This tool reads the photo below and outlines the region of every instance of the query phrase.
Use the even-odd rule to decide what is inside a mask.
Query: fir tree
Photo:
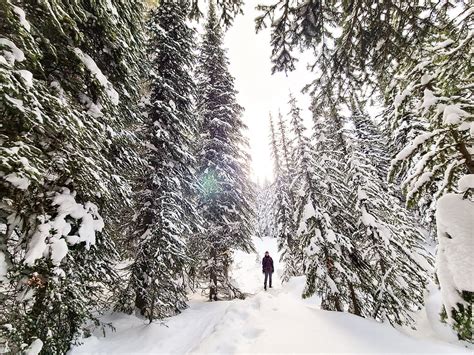
[[[398,115],[398,111],[402,110],[428,123],[426,131],[416,136],[402,149],[398,152],[392,162],[391,177],[403,176],[402,187],[406,194],[409,205],[425,204],[426,195],[436,211],[436,221],[439,246],[437,254],[437,273],[443,295],[443,302],[448,322],[457,330],[460,337],[469,340],[470,329],[472,329],[472,309],[468,305],[472,300],[473,289],[465,285],[455,285],[455,279],[466,272],[458,263],[457,251],[459,258],[469,259],[462,251],[469,247],[467,243],[460,245],[464,239],[462,235],[457,237],[457,242],[451,242],[456,234],[456,228],[469,229],[469,218],[461,219],[454,223],[450,221],[447,206],[454,210],[457,203],[462,211],[469,206],[469,198],[455,198],[456,191],[462,196],[468,192],[458,186],[460,181],[474,174],[474,156],[471,149],[474,144],[472,129],[472,118],[474,103],[472,92],[468,87],[472,82],[472,32],[470,27],[472,17],[467,6],[456,18],[439,18],[438,29],[432,32],[426,43],[411,58],[407,58],[400,66],[398,75],[387,89],[387,94],[396,99],[390,107],[395,119]],[[441,15],[449,8],[439,4],[434,10]]]
[[[216,0],[217,7],[220,11],[220,15],[219,19],[223,24],[224,26],[228,27],[232,25],[235,16],[242,13],[242,7],[244,3],[242,0]],[[190,3],[191,7],[190,16],[195,19],[199,20],[203,15],[200,5],[202,0],[191,0]]]
[[[384,93],[387,109],[384,114],[384,120],[389,127],[388,132],[392,139],[389,146],[396,152],[390,177],[397,177],[407,195],[408,204],[412,206],[417,203],[420,214],[429,216],[423,222],[425,226],[432,226],[432,217],[436,200],[448,191],[456,190],[456,184],[463,175],[473,173],[473,160],[468,148],[473,144],[467,133],[472,109],[472,102],[469,87],[469,56],[472,39],[468,29],[472,15],[467,4],[448,1],[440,3],[399,2],[389,1],[375,4],[346,2],[336,4],[313,1],[299,3],[279,0],[267,5],[258,7],[264,12],[257,20],[257,27],[262,28],[269,20],[272,27],[272,38],[274,70],[293,70],[297,59],[293,55],[294,49],[303,47],[315,51],[315,60],[311,67],[320,70],[316,79],[310,86],[316,107],[336,107],[347,100],[348,94],[369,89],[373,94]],[[455,314],[465,314],[470,311],[465,307],[460,311],[448,300],[445,307]],[[333,27],[342,28],[342,34],[335,39],[330,32]],[[468,327],[469,321],[462,326],[450,316],[449,321],[459,329]],[[452,7],[457,7],[456,15],[448,14]],[[344,161],[347,152],[335,160]],[[471,291],[456,290],[464,296]],[[331,114],[331,119],[337,118],[336,114]],[[458,319],[470,319],[460,315]],[[406,148],[399,149],[406,142]]]
[[[243,148],[248,144],[241,131],[246,128],[241,119],[242,107],[236,103],[234,81],[228,70],[228,61],[223,47],[223,36],[217,20],[215,5],[211,1],[198,61],[198,109],[201,117],[200,140],[197,154],[198,166],[197,173],[200,189],[198,200],[199,212],[203,219],[205,233],[200,236],[201,255],[202,265],[200,270],[203,277],[209,280],[209,298],[216,301],[219,294],[230,297],[241,296],[240,292],[231,284],[228,273],[232,260],[232,250],[241,249],[248,252],[254,249],[251,241],[253,210],[252,187],[248,179],[249,169],[248,165],[249,157]]]
[[[281,154],[281,159],[283,172],[287,181],[290,186],[294,176],[294,148],[292,145],[292,141],[289,136],[289,132],[282,114],[279,111],[278,116],[278,123],[277,121],[279,136],[279,146]],[[290,190],[290,198],[294,198],[293,197]]]
[[[286,193],[286,197],[288,204],[288,210],[287,231],[284,238],[280,238],[279,248],[282,252],[281,257],[285,264],[285,268],[282,277],[282,281],[288,281],[290,277],[301,275],[302,269],[302,258],[300,250],[299,240],[297,236],[297,231],[295,201],[295,190],[294,183],[295,173],[294,158],[295,151],[283,116],[280,111],[278,114],[279,145],[282,161],[282,183]]]
[[[281,260],[284,264],[284,270],[281,277],[284,282],[288,281],[291,276],[295,276],[300,274],[296,257],[298,246],[294,240],[296,231],[294,221],[294,215],[293,211],[294,203],[290,189],[290,178],[286,167],[289,162],[289,153],[290,153],[285,134],[285,129],[281,114],[279,116],[279,127],[284,136],[280,133],[280,140],[276,133],[271,115],[270,114],[271,142],[272,154],[274,163],[275,189],[275,194],[274,207],[277,230],[278,248],[281,253]]]
[[[406,57],[406,47],[419,45],[428,33],[432,22],[429,16],[422,18],[419,14],[430,9],[415,1],[398,2],[393,0],[375,3],[368,1],[334,3],[316,0],[302,2],[282,0],[276,0],[271,3],[257,6],[261,14],[256,20],[257,29],[261,31],[269,22],[271,29],[272,61],[274,65],[273,71],[294,70],[297,59],[293,53],[301,47],[314,51],[317,66],[331,68],[331,74],[337,77],[340,72],[361,79],[370,79],[369,72],[375,72],[381,80],[387,80],[393,72],[392,60]],[[332,29],[336,26],[343,32],[336,38]],[[357,68],[357,72],[348,73],[353,67]]]
[[[175,314],[185,307],[186,298],[183,273],[187,258],[186,254],[185,237],[190,235],[195,227],[195,218],[196,212],[193,199],[194,171],[195,160],[192,154],[192,139],[196,135],[197,121],[193,113],[192,100],[195,93],[195,86],[189,70],[193,64],[193,31],[186,25],[187,6],[185,1],[162,1],[157,9],[152,11],[148,25],[149,39],[148,52],[151,63],[151,70],[149,78],[150,96],[145,120],[144,135],[146,142],[146,150],[144,154],[148,163],[138,187],[137,204],[135,208],[138,217],[135,224],[133,240],[137,245],[135,260],[131,267],[131,277],[125,302],[133,301],[136,309],[150,320],[161,318]],[[131,311],[133,307],[124,306],[125,310]]]
[[[276,238],[277,234],[276,222],[275,215],[274,207],[275,191],[275,184],[265,181],[263,186],[259,186],[257,194],[256,203],[256,236],[260,238],[266,237],[269,238]]]
[[[308,297],[316,293],[321,297],[321,308],[329,310],[342,311],[347,307],[353,308],[358,315],[358,303],[353,296],[353,285],[358,282],[351,256],[354,251],[352,243],[349,237],[352,226],[347,209],[347,192],[341,163],[334,155],[339,154],[344,146],[337,140],[342,140],[342,132],[329,124],[336,122],[336,120],[326,120],[318,115],[320,111],[313,106],[313,116],[315,124],[315,135],[316,149],[312,149],[308,139],[304,135],[304,127],[295,99],[291,100],[293,128],[297,141],[297,185],[299,189],[299,198],[297,206],[301,242],[304,252],[305,273],[307,277],[306,286],[303,292],[303,297]]]
[[[387,318],[391,324],[408,324],[412,322],[411,313],[413,308],[421,308],[424,298],[424,291],[428,278],[427,270],[431,268],[430,259],[424,250],[422,236],[416,227],[415,219],[405,208],[386,183],[385,179],[389,159],[384,149],[386,143],[375,125],[364,115],[356,110],[352,117],[354,129],[349,151],[350,157],[349,183],[354,192],[352,206],[356,220],[356,230],[353,237],[358,250],[362,251],[361,256],[370,269],[361,270],[359,274],[361,293],[365,301],[361,307],[363,314],[383,321]]]
[[[0,32],[5,38],[0,38],[0,114],[6,118],[1,130],[1,193],[2,197],[0,239],[2,258],[7,260],[8,272],[2,286],[1,323],[10,323],[12,327],[1,327],[11,352],[18,353],[33,342],[42,345],[42,353],[64,353],[83,331],[86,321],[101,323],[95,317],[106,305],[108,291],[113,288],[115,273],[111,266],[116,256],[112,233],[120,218],[115,211],[129,202],[130,188],[126,178],[139,159],[133,148],[134,138],[130,131],[138,120],[136,105],[141,71],[141,3],[132,1],[122,1],[120,11],[111,3],[66,5],[58,3],[24,1],[22,9],[7,1],[0,4]]]

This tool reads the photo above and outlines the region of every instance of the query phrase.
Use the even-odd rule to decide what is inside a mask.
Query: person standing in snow
[[[265,276],[264,281],[264,289],[267,290],[267,279],[269,282],[269,288],[272,288],[272,274],[274,271],[274,267],[272,258],[270,256],[268,251],[266,251],[265,254],[264,258],[262,260],[262,272],[263,272]]]

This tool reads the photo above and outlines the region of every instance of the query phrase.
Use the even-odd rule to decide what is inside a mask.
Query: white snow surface
[[[5,180],[9,182],[15,187],[19,189],[24,190],[28,189],[30,182],[28,178],[19,176],[15,173],[11,173],[5,176]]]
[[[413,330],[409,335],[386,324],[382,324],[345,313],[323,311],[319,309],[319,303],[316,297],[303,300],[301,296],[305,281],[304,277],[292,278],[287,284],[281,285],[279,278],[282,266],[278,260],[276,238],[255,239],[257,254],[236,253],[233,271],[233,276],[240,287],[250,295],[244,300],[208,302],[198,294],[191,296],[190,307],[181,314],[167,320],[162,324],[158,322],[150,324],[145,320],[129,315],[113,313],[104,317],[103,321],[111,321],[116,328],[116,332],[107,332],[106,338],[98,331],[91,337],[84,339],[84,344],[71,350],[69,355],[76,354],[259,354],[329,353],[399,354],[432,353],[470,354],[469,350],[462,347],[439,340],[436,334],[431,338]],[[274,288],[263,292],[263,280],[260,262],[266,249],[270,252],[275,264]]]
[[[26,355],[38,355],[40,352],[43,346],[43,342],[39,339],[35,339],[26,350],[24,353]]]
[[[439,244],[437,254],[437,274],[441,286],[443,303],[446,309],[456,308],[457,303],[464,303],[459,293],[462,290],[474,292],[474,207],[474,203],[468,199],[463,199],[462,194],[449,193],[438,199],[437,204],[436,217],[438,238]],[[452,321],[450,312],[447,312],[449,321]]]
[[[434,95],[432,91],[428,89],[425,89],[424,92],[423,102],[421,106],[422,108],[427,109],[428,109],[435,104],[438,100],[438,98]]]
[[[27,87],[27,88],[31,88],[33,85],[33,75],[30,71],[26,70],[18,70],[17,72],[20,74]]]
[[[119,95],[107,78],[102,72],[93,59],[87,54],[82,52],[82,50],[78,48],[75,48],[74,51],[76,55],[82,62],[86,67],[96,78],[99,82],[106,90],[107,94],[115,106],[119,103]]]
[[[455,104],[453,105],[448,105],[444,107],[443,116],[443,122],[446,124],[457,124],[461,123],[462,119],[462,117],[466,117],[470,115],[465,111],[461,109],[459,104]]]
[[[25,56],[22,50],[19,49],[13,42],[6,38],[0,38],[0,45],[4,46],[9,47],[10,51],[3,50],[3,55],[10,64],[14,64],[15,61],[22,62],[25,58]]]
[[[20,24],[29,32],[31,28],[30,23],[26,20],[26,16],[24,10],[19,7],[15,6],[13,6],[13,10],[17,15],[19,18]]]
[[[471,188],[472,189],[474,189],[474,174],[468,174],[461,177],[458,183],[458,189],[462,192],[463,192]]]
[[[47,216],[42,216],[41,221],[31,238],[25,257],[25,263],[30,266],[34,265],[35,261],[40,258],[49,256],[55,265],[59,265],[68,252],[68,244],[73,245],[81,242],[85,242],[86,249],[95,244],[96,237],[96,233],[102,231],[104,224],[102,217],[99,215],[97,206],[90,202],[86,202],[84,205],[76,202],[74,193],[65,187],[61,193],[57,193],[53,199],[52,204],[57,207],[57,211],[58,215],[54,218]],[[77,234],[70,235],[72,227],[68,220],[68,216],[79,222],[79,228]]]
[[[6,281],[7,280],[6,276],[7,276],[8,267],[5,254],[1,251],[0,252],[0,282]]]

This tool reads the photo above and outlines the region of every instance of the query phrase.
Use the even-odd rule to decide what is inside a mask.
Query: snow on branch
[[[55,265],[59,265],[68,252],[68,245],[74,245],[78,243],[84,242],[86,249],[95,244],[97,232],[101,232],[104,226],[104,222],[98,212],[97,206],[90,202],[83,204],[77,203],[75,199],[75,194],[65,187],[62,193],[57,193],[52,201],[52,205],[57,207],[57,214],[55,217],[45,216],[41,216],[41,222],[36,229],[31,238],[24,261],[26,265],[33,266],[35,261],[43,257],[49,257]],[[70,234],[72,230],[77,230],[74,234]]]

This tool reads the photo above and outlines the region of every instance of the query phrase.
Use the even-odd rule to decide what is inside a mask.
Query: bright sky
[[[228,54],[230,61],[230,70],[236,81],[236,88],[239,92],[238,101],[245,109],[243,118],[248,127],[247,135],[250,143],[250,151],[252,158],[252,179],[257,182],[262,182],[266,179],[272,179],[273,169],[270,152],[269,137],[270,133],[269,118],[269,111],[276,119],[279,108],[285,116],[290,109],[287,104],[290,90],[297,98],[306,122],[310,122],[310,113],[308,109],[310,101],[308,96],[300,93],[303,86],[310,82],[314,75],[305,70],[305,66],[302,60],[300,67],[297,71],[288,74],[280,73],[271,74],[271,64],[270,59],[271,51],[269,30],[256,34],[254,20],[258,13],[254,8],[257,1],[247,1],[244,10],[244,14],[237,17],[232,28],[226,34],[225,45],[228,49]]]

